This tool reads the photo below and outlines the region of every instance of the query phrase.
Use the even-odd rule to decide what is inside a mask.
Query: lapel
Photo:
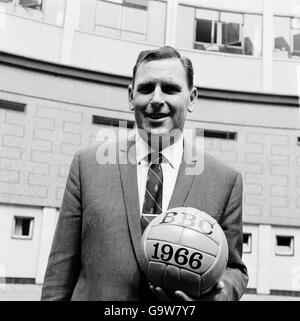
[[[180,165],[175,185],[173,193],[168,207],[169,209],[177,207],[181,207],[185,206],[185,202],[186,200],[196,175],[199,174],[199,167],[202,163],[201,155],[204,153],[199,153],[199,151],[188,143],[187,140],[184,140],[184,150],[181,164]]]
[[[123,192],[124,202],[126,211],[127,219],[130,235],[134,250],[137,261],[140,267],[142,267],[146,264],[146,260],[142,254],[141,249],[141,236],[142,234],[140,218],[140,212],[138,190],[137,179],[136,154],[135,143],[132,141],[128,141],[126,148],[119,147],[119,164],[121,180],[121,184]]]

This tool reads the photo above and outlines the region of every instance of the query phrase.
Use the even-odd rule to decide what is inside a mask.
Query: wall
[[[269,278],[270,278],[270,286],[271,290],[285,290],[293,291],[300,290],[299,278],[300,266],[300,255],[299,251],[300,241],[300,229],[291,227],[284,228],[280,227],[274,227],[272,230],[270,242],[271,246],[271,251],[270,266],[271,266]],[[281,235],[294,236],[294,254],[291,256],[284,256],[275,254],[276,235]]]
[[[0,204],[0,244],[2,245],[0,248],[0,265],[4,266],[6,271],[6,277],[12,277],[35,278],[37,271],[37,266],[39,251],[39,246],[40,240],[42,211],[40,208],[26,207],[21,207],[10,205],[6,205]],[[28,240],[14,239],[11,237],[12,233],[13,221],[14,216],[34,217],[33,238]]]
[[[259,251],[258,244],[258,227],[259,226],[255,225],[244,224],[243,228],[243,232],[251,234],[251,251],[248,253],[243,253],[242,258],[242,259],[246,266],[248,271],[249,279],[248,285],[247,287],[251,289],[256,289],[258,285],[257,282],[257,276],[259,272],[260,268],[258,262],[258,255]]]
[[[3,77],[0,78],[0,98],[6,100],[26,103],[26,112],[19,112],[0,109],[0,134],[1,138],[0,173],[0,202],[45,206],[56,207],[60,206],[66,178],[71,160],[77,150],[94,142],[99,127],[92,124],[92,115],[110,116],[118,118],[122,117],[119,110],[124,113],[123,119],[132,119],[133,115],[126,113],[127,107],[127,92],[124,88],[119,94],[114,87],[78,81],[71,81],[65,78],[59,78],[12,68],[0,66]],[[16,83],[11,83],[7,79],[16,79]]]
[[[62,38],[62,27],[60,26],[46,24],[41,21],[25,18],[7,13],[6,17],[5,28],[0,30],[0,50],[30,57],[38,57],[43,60],[54,61],[58,61],[60,56],[60,50]]]

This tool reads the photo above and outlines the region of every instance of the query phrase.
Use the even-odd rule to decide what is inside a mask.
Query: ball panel
[[[226,268],[228,260],[228,246],[226,237],[222,229],[219,225],[216,225],[219,236],[220,241],[219,250],[217,257],[215,261],[211,267],[207,270],[207,272],[202,275],[202,281],[201,292],[203,293],[208,292],[211,287],[218,281],[219,281]]]
[[[147,240],[148,239],[155,239],[159,240],[163,239],[169,242],[175,243],[179,243],[181,234],[182,234],[183,228],[184,227],[176,226],[171,226],[173,225],[168,226],[166,231],[166,226],[162,225],[156,225],[149,229],[146,233]]]
[[[202,274],[208,270],[213,264],[216,259],[215,257],[200,251],[187,247],[183,247],[180,245],[163,241],[153,240],[148,239],[146,243],[146,254],[148,258],[152,261],[160,262],[165,261],[165,263],[177,266],[188,270],[195,273]],[[190,262],[193,260],[192,256],[194,255],[194,260],[198,260],[200,256],[195,253],[200,253],[203,258],[200,259],[201,263],[200,267],[196,269],[190,266]],[[169,246],[166,250],[172,249],[172,255],[168,254],[164,254],[161,250],[156,252],[157,247],[160,249],[165,245]],[[186,260],[186,264],[178,264],[178,260],[180,263],[185,262],[182,260]],[[178,259],[176,263],[176,253],[180,254],[177,257]],[[196,266],[196,262],[191,266]],[[188,252],[187,254],[186,249]]]
[[[166,267],[164,276],[163,281],[163,285],[162,287],[171,291],[174,292],[179,289],[180,289],[180,270],[178,267],[170,265],[167,265]]]
[[[184,269],[180,269],[180,277],[181,281],[180,286],[180,290],[193,297],[196,298],[200,296],[201,282],[201,276],[195,273],[188,271]]]
[[[162,287],[163,285],[163,280],[165,272],[166,266],[166,264],[158,262],[154,262],[150,261],[149,262],[147,266],[146,274],[148,278],[149,281],[154,285]]]
[[[206,213],[192,208],[186,208],[182,207],[169,210],[153,219],[150,223],[145,231],[146,233],[153,228],[157,226],[163,226],[166,228],[173,226],[180,226],[194,230],[195,230],[206,235],[213,240],[218,244],[218,235],[215,229],[215,225],[218,225],[217,221],[212,217]]]
[[[205,235],[214,242],[215,242],[217,246],[219,243],[219,237],[218,233],[215,228],[216,225],[213,225],[212,229],[210,234],[204,234],[199,227],[199,226],[186,227],[189,229],[193,230],[197,232]]]
[[[200,246],[202,250],[203,248],[202,254],[204,251],[213,256],[216,256],[218,253],[218,245],[212,240],[204,234],[201,233],[185,227],[180,240],[180,245],[185,246],[196,249],[197,250]]]

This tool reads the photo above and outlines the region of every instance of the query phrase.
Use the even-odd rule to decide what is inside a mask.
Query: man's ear
[[[128,96],[129,108],[133,111],[134,111],[134,107],[133,94],[133,87],[131,83],[128,87]]]
[[[195,87],[193,87],[190,93],[189,103],[188,110],[190,112],[192,112],[194,108],[194,103],[196,102],[198,94],[197,88]]]

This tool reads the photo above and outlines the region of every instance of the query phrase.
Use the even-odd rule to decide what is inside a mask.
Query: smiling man
[[[154,50],[141,52],[134,67],[132,84],[128,88],[130,109],[134,112],[136,123],[136,131],[135,138],[126,142],[127,148],[119,148],[118,143],[113,146],[120,151],[116,163],[99,164],[96,157],[99,146],[89,147],[76,153],[71,166],[60,214],[46,272],[42,294],[42,300],[143,300],[147,301],[176,299],[183,300],[239,300],[244,293],[248,279],[247,270],[241,259],[242,247],[242,178],[239,172],[206,154],[197,160],[191,156],[189,143],[184,138],[183,131],[187,113],[192,112],[197,96],[197,91],[193,84],[193,66],[189,59],[181,56],[174,48],[167,46]],[[149,284],[142,272],[144,262],[140,247],[142,231],[152,218],[170,208],[183,206],[192,207],[204,211],[215,218],[224,230],[228,242],[229,256],[227,267],[221,279],[209,293],[199,298],[192,298],[180,291],[166,294],[165,290]],[[187,169],[190,163],[198,163],[202,165],[201,173],[187,176]],[[134,162],[129,161],[129,151],[133,151]]]

